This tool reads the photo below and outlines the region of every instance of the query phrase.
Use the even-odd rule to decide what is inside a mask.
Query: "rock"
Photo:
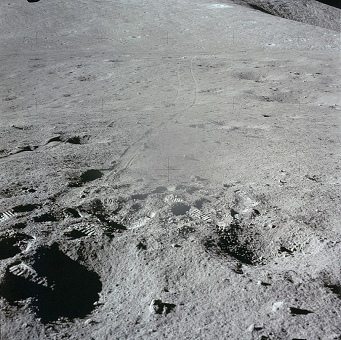
[[[84,321],[84,325],[90,325],[96,323],[95,321],[91,319],[88,319]]]
[[[152,314],[161,314],[165,315],[172,311],[175,307],[177,305],[168,303],[164,303],[159,299],[153,299],[150,304],[149,309]]]
[[[279,301],[274,303],[273,302],[272,311],[272,312],[276,312],[281,309],[282,309],[282,308],[284,304],[284,302],[283,301]]]

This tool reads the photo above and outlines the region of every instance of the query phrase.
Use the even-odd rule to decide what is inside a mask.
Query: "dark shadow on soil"
[[[37,316],[41,319],[43,323],[54,321],[61,317],[71,319],[84,317],[94,309],[94,302],[98,300],[98,295],[102,288],[102,285],[99,277],[96,273],[89,270],[79,263],[73,260],[60,251],[56,244],[51,247],[44,247],[39,249],[34,256],[31,266],[38,275],[27,274],[15,275],[8,271],[4,282],[0,288],[0,294],[13,304],[22,299],[33,298],[31,303]],[[45,278],[48,284],[44,285],[39,278]]]

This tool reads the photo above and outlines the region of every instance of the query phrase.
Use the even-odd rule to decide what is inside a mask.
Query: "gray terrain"
[[[0,135],[0,340],[71,339],[89,340],[140,339],[335,340],[341,338],[341,251],[340,209],[341,197],[340,60],[339,9],[314,1],[282,1],[287,5],[278,7],[279,1],[258,1],[167,0],[104,0],[40,1],[9,0],[0,2]]]

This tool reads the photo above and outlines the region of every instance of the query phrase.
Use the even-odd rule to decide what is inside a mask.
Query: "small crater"
[[[23,263],[9,268],[3,281],[0,287],[0,295],[4,297],[9,303],[14,305],[21,300],[31,298],[30,302],[35,312],[36,316],[40,318],[43,323],[48,323],[56,320],[61,317],[71,319],[78,318],[82,318],[89,314],[94,308],[94,303],[98,300],[102,285],[99,276],[94,272],[90,271],[85,267],[67,256],[60,250],[56,244],[51,247],[41,247],[30,260],[30,266]]]

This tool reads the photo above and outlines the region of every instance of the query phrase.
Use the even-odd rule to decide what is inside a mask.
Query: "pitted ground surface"
[[[208,1],[94,2],[74,1],[68,4],[49,1],[30,3],[14,0],[1,3],[0,74],[1,79],[0,216],[0,311],[2,337],[13,339],[339,339],[340,333],[340,126],[339,36],[335,31],[275,17],[228,2],[218,3]],[[64,268],[68,278],[58,275]],[[55,307],[57,299],[65,304]]]

